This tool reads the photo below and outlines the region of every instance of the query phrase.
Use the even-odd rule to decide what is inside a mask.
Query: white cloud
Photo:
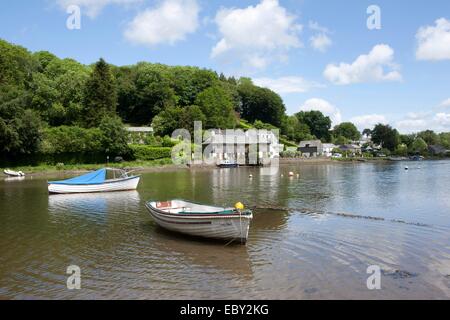
[[[419,113],[408,113],[404,119],[400,120],[395,123],[395,127],[402,133],[412,133],[421,131],[429,129],[433,130],[437,132],[450,131],[450,113],[446,113],[442,112],[435,114],[431,112],[421,112]]]
[[[268,88],[280,94],[299,93],[303,93],[309,91],[314,88],[319,88],[324,86],[316,82],[309,81],[301,77],[295,76],[288,76],[275,79],[269,78],[257,78],[253,79],[254,84],[259,86]]]
[[[435,21],[435,26],[431,26],[421,27],[416,34],[416,38],[418,43],[416,53],[416,58],[419,60],[433,60],[433,61],[450,59],[450,21],[445,19],[446,18],[442,18]]]
[[[321,52],[325,52],[332,44],[332,42],[330,38],[325,34],[319,34],[312,36],[310,39],[311,46],[315,49]]]
[[[450,129],[450,113],[437,113],[434,118],[434,121],[440,126],[441,126],[446,129]]]
[[[331,64],[327,66],[324,72],[324,77],[334,84],[345,85],[356,83],[390,81],[398,81],[402,79],[401,74],[397,71],[397,67],[393,61],[394,59],[394,51],[390,46],[383,44],[375,45],[368,55],[361,55],[351,64],[345,63],[341,63],[338,65]]]
[[[308,26],[311,30],[316,31],[323,33],[330,33],[330,32],[327,28],[322,26],[317,22],[313,21],[309,21],[309,22]]]
[[[303,27],[295,22],[296,17],[288,13],[286,9],[279,5],[278,0],[263,0],[257,5],[248,7],[243,9],[237,8],[223,8],[219,10],[215,18],[221,38],[213,48],[211,54],[211,58],[228,57],[238,58],[245,65],[249,65],[254,68],[258,69],[262,69],[275,60],[281,60],[286,59],[286,54],[289,49],[300,47],[301,43],[298,35]]]
[[[328,35],[330,32],[327,28],[320,25],[316,22],[310,21],[308,27],[312,30],[318,32],[310,38],[310,43],[313,48],[318,51],[323,52],[324,52],[332,45],[332,41]]]
[[[136,16],[132,22],[128,24],[127,28],[124,33],[125,36],[131,43],[147,45],[151,46],[164,43],[172,44],[185,39],[186,35],[196,31],[199,25],[199,14],[200,8],[196,0],[165,0],[156,7],[145,10]]]
[[[311,110],[321,111],[324,115],[329,116],[332,121],[333,125],[334,126],[342,122],[342,116],[340,110],[329,102],[325,100],[317,98],[313,98],[304,102],[304,103],[300,108],[301,111],[313,111]]]
[[[429,123],[430,122],[424,119],[404,119],[406,120],[401,120],[396,122],[395,126],[398,130],[399,132],[404,133],[410,133],[422,131],[431,128]]]
[[[448,99],[447,99],[441,102],[440,107],[441,107],[445,108],[450,107],[450,98]]]
[[[388,122],[387,118],[383,115],[377,114],[370,114],[366,115],[363,115],[354,117],[350,119],[350,122],[354,123],[357,127],[361,131],[367,128],[372,129],[375,125],[380,123],[385,124],[389,123]]]
[[[60,7],[65,10],[71,5],[76,5],[80,7],[82,14],[84,13],[91,18],[95,18],[105,7],[111,4],[122,5],[129,5],[138,3],[143,1],[141,0],[56,0]]]

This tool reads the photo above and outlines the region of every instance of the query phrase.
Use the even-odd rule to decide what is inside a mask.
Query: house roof
[[[322,142],[319,140],[310,140],[306,141],[301,141],[299,145],[299,147],[303,148],[304,147],[309,144],[310,147],[314,147],[322,145]]]
[[[435,154],[443,154],[449,151],[444,147],[440,145],[429,145],[428,147],[429,151]]]
[[[153,132],[153,128],[151,127],[127,127],[126,130],[130,132],[137,132],[141,133],[146,132]]]

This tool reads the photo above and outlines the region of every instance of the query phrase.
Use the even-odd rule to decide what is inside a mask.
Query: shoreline
[[[135,171],[139,173],[160,172],[186,170],[209,170],[217,167],[214,165],[178,165],[170,163],[171,159],[164,159],[160,161],[129,162],[121,163],[99,164],[91,164],[69,165],[62,167],[46,165],[38,166],[31,166],[9,167],[15,171],[23,171],[28,176],[41,176],[53,174],[73,174],[84,173],[106,167],[119,168],[129,171]],[[329,164],[333,163],[337,164],[360,163],[384,163],[407,162],[413,162],[410,160],[394,160],[387,158],[345,158],[335,159],[334,158],[279,158],[279,165],[288,165],[299,164],[312,165]],[[422,161],[428,161],[449,160],[449,158],[429,158]],[[0,168],[2,174],[5,168]],[[4,175],[5,179],[8,176]]]

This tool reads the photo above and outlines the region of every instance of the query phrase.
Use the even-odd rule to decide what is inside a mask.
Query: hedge
[[[153,147],[145,145],[130,145],[130,148],[132,153],[132,157],[137,160],[154,160],[167,158],[171,158],[171,154],[172,148],[166,147]]]

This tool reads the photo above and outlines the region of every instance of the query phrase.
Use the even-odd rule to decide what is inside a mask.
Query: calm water
[[[261,175],[260,169],[241,168],[237,169],[161,172],[144,174],[138,191],[106,194],[48,196],[45,179],[57,177],[27,178],[23,181],[0,179],[0,298],[31,299],[45,298],[58,299],[178,299],[263,298],[280,299],[417,298],[450,299],[450,161],[408,163],[410,170],[404,171],[404,163],[382,164],[354,164],[284,165],[274,177]],[[248,246],[230,245],[201,241],[169,233],[157,227],[143,206],[146,200],[179,198],[220,205],[232,205],[238,201],[260,208],[255,211]],[[82,273],[82,289],[77,291],[66,290],[66,268],[70,265],[79,265]],[[380,290],[369,291],[366,286],[366,268],[371,265],[379,265],[383,271]],[[298,178],[287,178],[288,171],[301,172]]]

